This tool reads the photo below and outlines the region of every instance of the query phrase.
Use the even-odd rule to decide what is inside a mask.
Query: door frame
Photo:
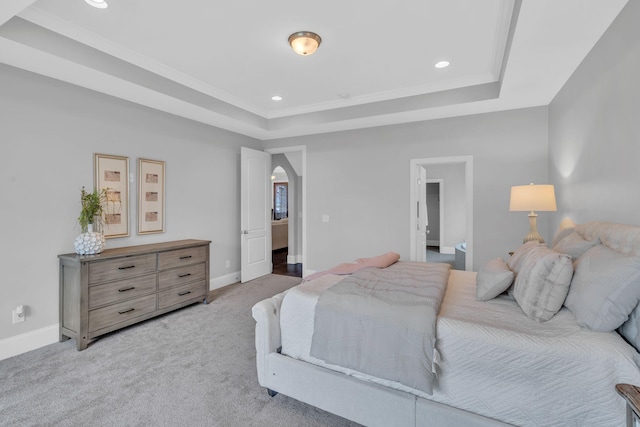
[[[301,152],[302,158],[301,169],[302,167],[301,204],[302,208],[300,213],[302,214],[301,229],[302,234],[301,239],[302,252],[301,256],[302,270],[302,277],[306,277],[307,265],[306,255],[307,253],[307,184],[308,179],[307,172],[307,152],[305,144],[300,146],[276,147],[263,150],[271,155],[276,154],[284,154],[292,152]]]
[[[414,261],[418,259],[416,242],[417,216],[414,211],[418,200],[418,192],[416,184],[420,177],[420,168],[436,165],[459,164],[464,164],[465,170],[465,177],[466,233],[466,245],[465,270],[469,271],[473,271],[473,208],[473,156],[468,155],[464,156],[444,157],[413,159],[410,160],[410,218],[409,224],[410,236],[410,260]]]

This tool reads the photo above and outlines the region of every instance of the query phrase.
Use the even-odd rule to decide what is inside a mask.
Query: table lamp
[[[532,183],[528,185],[516,186],[511,186],[510,205],[510,211],[529,211],[530,232],[523,238],[523,243],[535,240],[544,244],[544,240],[537,230],[536,221],[537,215],[534,211],[557,211],[554,188],[554,185],[535,185]]]

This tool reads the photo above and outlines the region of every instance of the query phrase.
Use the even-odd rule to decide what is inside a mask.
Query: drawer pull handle
[[[180,296],[182,296],[187,295],[191,293],[191,291],[184,291],[186,292],[181,292],[177,294]]]
[[[135,268],[135,265],[130,265],[132,266],[121,267],[117,268],[120,270],[124,270],[128,269]]]
[[[178,275],[179,278],[183,278],[186,277],[191,276],[191,273],[188,273],[184,274]]]
[[[132,287],[120,289],[119,288],[118,292],[124,292],[128,291],[133,290],[136,288],[132,286]]]
[[[134,311],[135,309],[136,308],[132,308],[122,311],[117,312],[120,314],[123,314]]]
[[[178,259],[184,260],[182,259],[188,259],[193,257],[190,255],[187,256],[182,256]]]

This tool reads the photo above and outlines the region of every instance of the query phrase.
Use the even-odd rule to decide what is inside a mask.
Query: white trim
[[[296,255],[287,255],[287,264],[294,264],[298,263],[297,260],[300,256]]]
[[[302,263],[302,277],[311,274],[306,269],[307,261],[306,259],[307,249],[307,184],[308,180],[306,163],[307,164],[306,156],[307,152],[305,144],[300,146],[278,147],[263,150],[271,154],[277,154],[301,151],[302,157],[302,213],[302,255],[296,255],[296,263]]]
[[[53,343],[59,342],[60,333],[59,324],[55,324],[49,326],[0,340],[0,360],[2,360],[22,354]]]
[[[210,279],[209,291],[221,288],[235,283],[240,282],[240,272],[238,271],[236,272]]]
[[[466,219],[467,230],[466,231],[466,241],[467,245],[465,270],[469,271],[473,271],[473,169],[473,156],[468,155],[465,156],[413,159],[410,160],[410,217],[409,225],[410,239],[410,260],[416,260],[417,253],[415,237],[415,231],[417,228],[417,220],[414,207],[416,206],[418,194],[415,190],[415,184],[420,176],[419,172],[420,168],[425,165],[454,164],[463,163],[465,167]]]

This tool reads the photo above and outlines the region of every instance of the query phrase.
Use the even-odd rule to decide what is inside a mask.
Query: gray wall
[[[346,261],[392,251],[400,253],[403,259],[410,259],[410,159],[472,155],[474,170],[474,266],[476,270],[491,258],[505,255],[520,244],[528,229],[527,213],[508,212],[510,187],[531,182],[546,183],[548,179],[548,144],[547,107],[534,108],[351,131],[266,141],[267,148],[300,145],[307,145],[307,239],[307,269],[318,271]],[[545,238],[548,216],[542,213],[538,219]],[[322,222],[322,214],[329,214],[330,222]]]
[[[640,225],[640,166],[640,0],[630,0],[625,8],[578,68],[549,106],[550,178],[555,185],[559,212],[552,227],[556,226],[565,216],[579,223],[594,220],[617,222]]]
[[[93,152],[128,156],[134,180],[130,185],[130,237],[107,240],[108,248],[188,238],[211,239],[211,278],[234,273],[240,269],[239,225],[239,153],[241,145],[260,148],[261,143],[252,139],[172,116],[117,99],[6,66],[0,64],[0,126],[2,139],[0,157],[0,272],[0,340],[58,323],[58,254],[74,252],[73,241],[80,230],[76,222],[80,209],[79,196],[81,187],[93,188]],[[137,157],[166,160],[166,233],[136,236]],[[19,303],[28,306],[27,322],[11,324],[11,312]],[[231,268],[225,269],[225,260],[230,260]]]

